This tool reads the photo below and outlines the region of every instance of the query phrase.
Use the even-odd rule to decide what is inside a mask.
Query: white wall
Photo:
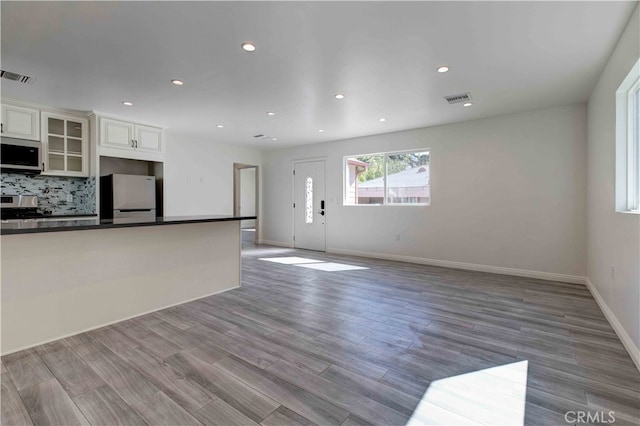
[[[262,237],[264,242],[292,244],[292,189],[291,162],[295,159],[325,157],[327,166],[327,250],[341,252],[364,252],[386,257],[400,256],[417,261],[428,259],[542,272],[549,278],[582,281],[586,271],[586,106],[572,105],[481,120],[266,152],[263,156],[263,208]],[[431,207],[390,206],[342,206],[343,156],[414,148],[431,148]],[[443,262],[452,266],[465,266]]]
[[[167,149],[164,170],[164,190],[165,200],[164,207],[166,216],[216,214],[233,215],[233,163],[239,163],[257,165],[261,165],[261,154],[258,150],[221,144],[215,144],[208,140],[201,140],[185,137],[168,129],[167,134]]]
[[[605,314],[608,308],[615,318],[612,323],[618,322],[635,346],[635,359],[640,369],[640,354],[637,349],[640,345],[640,215],[614,212],[615,174],[615,93],[620,84],[640,55],[640,47],[639,8],[637,7],[618,43],[589,99],[588,108],[588,277],[600,296],[606,304]],[[621,339],[625,342],[625,336],[621,335]]]
[[[246,168],[240,170],[240,214],[244,216],[252,216],[256,214],[256,168]],[[242,228],[251,228],[255,227],[255,220],[246,220],[242,222]]]

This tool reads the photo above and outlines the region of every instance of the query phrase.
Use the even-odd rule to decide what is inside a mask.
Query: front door
[[[297,248],[321,251],[325,251],[325,161],[307,161],[294,163],[294,247]]]

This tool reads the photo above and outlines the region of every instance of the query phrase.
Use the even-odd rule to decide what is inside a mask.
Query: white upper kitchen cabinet
[[[162,129],[148,126],[136,125],[135,127],[136,131],[135,146],[137,150],[140,150],[160,153],[164,151],[163,140],[163,133]]]
[[[100,118],[100,144],[106,146],[117,148],[132,149],[134,148],[134,124],[122,121],[105,118]]]
[[[42,111],[42,139],[44,170],[43,174],[49,175],[85,177],[89,175],[88,136],[88,119],[64,114]]]
[[[40,110],[16,105],[8,104],[3,102],[2,107],[2,123],[0,127],[2,136],[32,140],[40,140]]]
[[[164,132],[162,128],[133,123],[104,117],[99,117],[99,124],[100,128],[99,137],[99,141],[100,155],[124,158],[153,161],[164,161]]]

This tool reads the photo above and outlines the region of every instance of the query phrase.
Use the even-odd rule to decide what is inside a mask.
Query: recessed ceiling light
[[[220,124],[219,124],[215,127],[219,128],[223,128],[224,126]]]
[[[273,112],[267,112],[266,114],[269,116],[273,116],[276,114]]]
[[[323,133],[325,131],[323,129],[319,129],[318,131],[319,133]]]
[[[172,81],[171,79],[172,84],[179,86],[181,86],[185,83],[181,80],[177,79],[173,79]]]
[[[126,106],[133,106],[133,103],[129,101],[123,101],[122,104]]]
[[[385,118],[380,118],[379,121],[381,122],[385,122],[388,120]]]
[[[334,97],[337,99],[343,99],[345,96],[342,94],[336,94]]]
[[[468,107],[473,105],[472,102],[467,102],[463,104],[464,107]]]
[[[248,52],[252,52],[256,50],[256,46],[252,43],[248,42],[246,42],[241,45],[242,49]]]
[[[271,138],[272,141],[277,141],[277,138]]]
[[[445,73],[449,71],[449,67],[447,66],[441,66],[437,68],[437,72],[441,73]]]

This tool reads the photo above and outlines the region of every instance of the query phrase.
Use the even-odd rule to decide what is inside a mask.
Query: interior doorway
[[[234,214],[238,216],[254,216],[258,217],[259,207],[259,167],[255,165],[251,165],[234,163]],[[259,222],[256,218],[255,220],[245,220],[241,221],[242,241],[257,243],[259,239]]]

